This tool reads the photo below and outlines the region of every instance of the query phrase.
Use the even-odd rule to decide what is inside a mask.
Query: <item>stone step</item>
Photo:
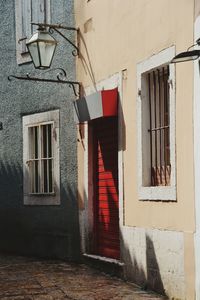
[[[88,265],[97,269],[105,273],[107,273],[113,276],[120,277],[118,278],[123,278],[123,269],[124,263],[118,260],[101,256],[90,254],[83,253],[83,262]]]

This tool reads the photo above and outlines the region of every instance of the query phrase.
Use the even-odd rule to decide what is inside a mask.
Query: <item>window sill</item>
[[[45,197],[56,196],[55,192],[51,193],[29,193],[29,197]]]
[[[139,200],[144,201],[177,201],[176,192],[176,187],[174,186],[159,186],[154,187],[140,187],[138,192],[139,196]]]
[[[60,205],[60,195],[56,194],[58,195],[40,195],[31,194],[31,195],[24,196],[24,205],[28,205],[33,206],[31,205],[38,206],[44,206],[51,205],[55,206],[56,205]]]

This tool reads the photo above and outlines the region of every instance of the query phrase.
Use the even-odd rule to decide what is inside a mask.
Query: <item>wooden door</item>
[[[93,203],[94,211],[94,250],[95,254],[102,256],[119,259],[120,255],[119,228],[119,212],[118,189],[118,121],[117,117],[106,117],[108,118],[103,118],[93,121],[93,152],[94,162],[93,166],[94,168],[93,172],[94,180],[94,205]]]

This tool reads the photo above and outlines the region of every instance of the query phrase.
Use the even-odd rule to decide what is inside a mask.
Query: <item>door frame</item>
[[[94,225],[93,204],[93,196],[94,194],[92,178],[93,178],[93,166],[89,164],[88,156],[92,161],[92,126],[88,126],[88,124],[85,124],[85,135],[84,144],[85,148],[84,157],[84,210],[80,217],[80,223],[82,235],[81,242],[81,246],[83,254],[91,254],[90,252],[94,246],[94,242],[92,238]],[[122,228],[124,223],[123,214],[123,196],[124,192],[123,187],[123,146],[122,148],[123,140],[123,116],[122,109],[123,105],[122,100],[122,81],[123,71],[111,76],[103,80],[96,84],[96,89],[93,87],[88,87],[86,90],[86,96],[87,96],[97,91],[100,91],[106,89],[111,89],[118,88],[119,105],[118,106],[118,177],[119,199],[119,215],[120,247],[120,254],[121,252],[121,236]]]

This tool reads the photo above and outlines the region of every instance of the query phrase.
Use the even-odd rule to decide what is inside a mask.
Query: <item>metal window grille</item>
[[[151,186],[166,186],[170,185],[171,166],[170,161],[170,126],[169,103],[169,66],[166,66],[155,70],[147,74],[149,102],[149,116],[150,122],[148,132],[149,132],[150,144],[151,184]]]
[[[28,162],[29,170],[29,190],[30,194],[47,194],[54,193],[53,172],[53,165],[54,161],[53,156],[53,143],[52,145],[53,137],[53,123],[48,123],[46,124],[41,124],[36,126],[32,126],[28,128],[29,143],[29,158]]]

